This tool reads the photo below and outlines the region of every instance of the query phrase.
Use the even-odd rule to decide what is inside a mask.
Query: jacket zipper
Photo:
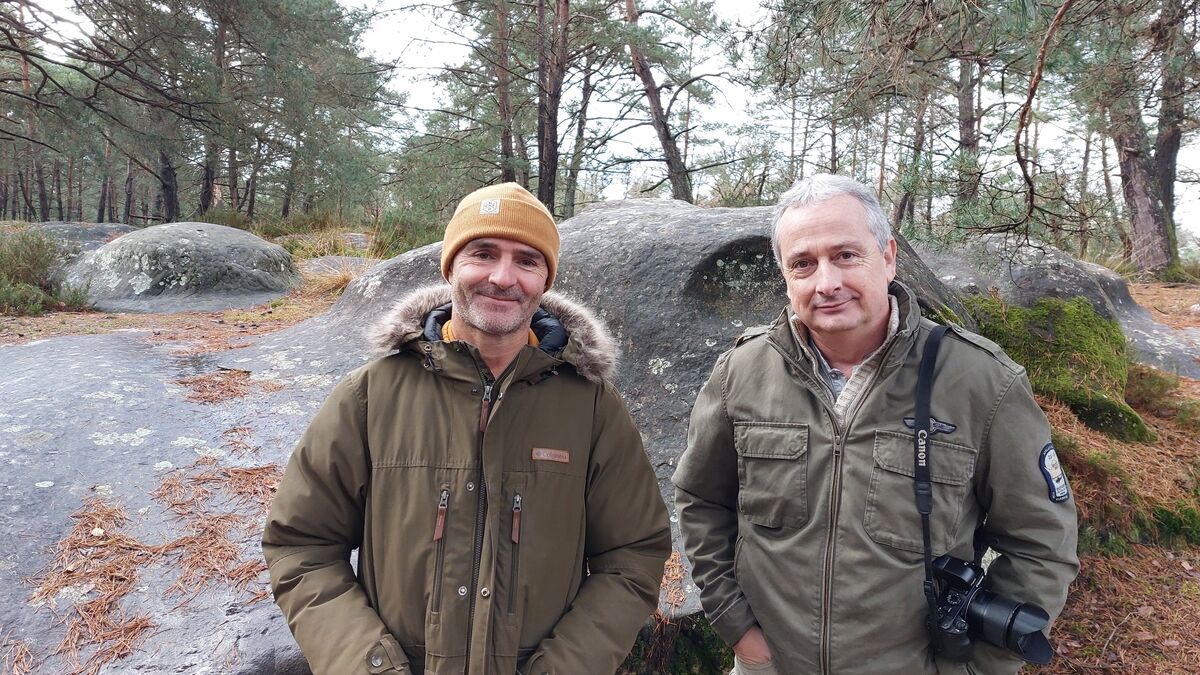
[[[849,411],[845,423],[844,429],[840,429],[833,414],[827,409],[826,414],[835,433],[834,444],[834,472],[830,496],[831,503],[829,523],[827,533],[825,567],[823,571],[823,581],[820,654],[821,658],[821,674],[827,674],[831,671],[830,656],[830,630],[832,607],[831,597],[832,591],[832,571],[835,560],[834,548],[836,540],[835,533],[840,512],[844,432],[848,431],[866,396],[860,396],[853,409]],[[894,346],[898,341],[894,335],[880,358],[879,364],[862,390],[864,394],[871,391]]]
[[[477,483],[479,487],[477,502],[476,525],[475,530],[468,623],[466,638],[466,654],[463,673],[470,673],[470,666],[473,628],[477,590],[481,569],[481,560],[487,505],[487,490],[485,477],[483,451],[485,435],[492,407],[492,394],[494,382],[489,379],[487,374],[481,371],[483,388],[483,395],[479,422]]]
[[[512,511],[511,541],[513,545],[512,561],[510,573],[510,580],[508,596],[508,614],[515,614],[519,565],[521,518],[523,507],[523,497],[518,492],[514,497]]]
[[[444,485],[440,493],[433,539],[436,543],[435,575],[433,593],[433,612],[440,612],[441,606],[445,543],[444,539],[446,518],[450,492],[448,488]]]

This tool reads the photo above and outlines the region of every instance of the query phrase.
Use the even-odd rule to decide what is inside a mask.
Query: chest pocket
[[[777,422],[735,422],[733,430],[735,448],[738,456],[739,491],[738,510],[750,522],[769,527],[800,528],[808,519],[807,489],[808,441],[808,426],[804,424]]]
[[[878,543],[907,551],[919,553],[923,551],[921,520],[915,505],[913,488],[914,476],[912,435],[897,432],[877,431],[873,452],[874,462],[864,519],[864,527],[869,536]],[[949,551],[958,539],[965,505],[971,494],[971,480],[974,473],[977,451],[969,447],[930,438],[929,449],[933,504],[929,525],[934,556]],[[973,531],[975,523],[968,526]]]

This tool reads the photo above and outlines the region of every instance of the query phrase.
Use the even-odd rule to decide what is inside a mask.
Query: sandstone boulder
[[[67,281],[70,285],[87,287],[89,300],[102,310],[146,312],[210,311],[261,304],[284,294],[300,282],[291,257],[282,247],[265,241],[246,231],[210,223],[171,223],[138,230],[122,236],[85,255],[69,267]]]

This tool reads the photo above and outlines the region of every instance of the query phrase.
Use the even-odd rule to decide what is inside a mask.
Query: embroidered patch
[[[479,215],[494,215],[500,213],[500,206],[501,200],[497,198],[483,200],[480,204]]]
[[[1070,497],[1069,485],[1052,443],[1046,443],[1040,454],[1039,467],[1047,483],[1050,501],[1057,503],[1064,502]]]
[[[534,447],[532,450],[532,460],[549,461],[564,463],[570,463],[570,452],[567,450]]]
[[[931,416],[930,419],[930,434],[933,435],[939,433],[948,434],[952,433],[958,429],[956,425],[941,421]],[[902,419],[904,424],[908,429],[916,429],[915,417],[906,417]]]

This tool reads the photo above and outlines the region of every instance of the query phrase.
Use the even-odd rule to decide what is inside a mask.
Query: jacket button
[[[370,661],[371,666],[375,667],[379,667],[383,664],[383,660],[380,655],[376,654],[376,655],[371,656]]]
[[[473,491],[475,488],[475,484],[472,482],[468,482],[465,488],[469,491]]]
[[[457,590],[458,595],[460,596],[464,596],[466,595],[468,591],[466,587],[464,586],[460,586]]]
[[[485,587],[481,589],[480,593],[482,597],[486,598],[490,596],[490,590],[486,587]]]

